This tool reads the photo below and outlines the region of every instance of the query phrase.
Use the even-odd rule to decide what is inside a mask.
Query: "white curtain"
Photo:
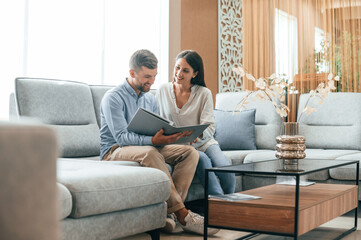
[[[276,8],[275,13],[275,53],[276,69],[276,73],[281,74],[285,74],[290,82],[292,82],[294,75],[298,73],[298,59],[297,24],[297,18],[282,11]]]
[[[13,82],[16,77],[29,77],[71,80],[95,84],[119,85],[129,73],[128,63],[130,55],[137,49],[148,49],[155,53],[159,61],[157,80],[154,85],[154,89],[162,82],[168,82],[168,74],[169,4],[169,0],[135,0],[129,1],[108,0],[0,0],[0,29],[1,33],[0,46],[0,119],[8,119],[9,94],[14,91]]]

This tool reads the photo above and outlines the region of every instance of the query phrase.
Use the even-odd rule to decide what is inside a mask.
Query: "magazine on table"
[[[295,186],[296,184],[296,180],[294,176],[277,176],[276,183],[277,184],[286,185],[290,185]],[[315,182],[307,181],[307,179],[303,178],[301,178],[299,182],[299,186],[309,186],[315,184]]]
[[[242,201],[246,200],[261,199],[261,197],[252,195],[245,194],[239,193],[230,193],[232,194],[218,195],[209,195],[210,198],[221,199],[221,200],[232,201]]]
[[[296,185],[296,181],[289,180],[287,181],[277,182],[277,184],[286,185],[290,185],[294,186]],[[307,186],[315,184],[315,182],[304,181],[300,181],[299,184],[299,186]]]
[[[200,136],[203,132],[209,125],[209,124],[175,127],[172,122],[154,113],[143,108],[139,108],[127,127],[128,131],[130,131],[138,134],[150,136],[154,136],[160,129],[163,129],[165,135],[171,135],[182,131],[186,135],[177,140],[174,144],[185,143],[193,142],[196,138]]]

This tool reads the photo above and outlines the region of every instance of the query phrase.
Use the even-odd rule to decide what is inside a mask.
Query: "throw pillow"
[[[256,150],[255,124],[255,115],[256,109],[244,110],[242,112],[234,113],[231,111],[225,111],[214,109],[215,119],[215,123],[216,127],[215,134],[215,140],[219,143],[221,150]]]

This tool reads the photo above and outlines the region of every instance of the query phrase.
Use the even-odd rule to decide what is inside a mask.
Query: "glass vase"
[[[292,172],[299,172],[303,171],[299,169],[298,160],[306,157],[305,150],[306,149],[305,142],[305,137],[299,135],[299,124],[296,122],[284,122],[282,128],[282,134],[276,138],[277,143],[276,148],[277,152],[276,153],[276,157],[283,160],[283,168],[279,171]]]

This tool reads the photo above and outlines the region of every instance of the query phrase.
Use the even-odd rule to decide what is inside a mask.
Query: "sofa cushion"
[[[225,150],[227,151],[222,151],[226,157],[232,165],[236,164],[240,164],[244,162],[245,157],[249,155],[249,154],[256,153],[267,152],[272,150]]]
[[[70,193],[68,189],[63,185],[59,183],[57,183],[58,191],[58,195],[60,206],[60,213],[59,220],[61,220],[65,218],[70,215],[72,208],[72,198]]]
[[[331,160],[336,159],[340,157],[349,155],[354,154],[360,152],[356,150],[351,150],[333,149],[307,149],[306,147],[306,158],[317,159],[329,159]]]
[[[101,124],[100,111],[100,107],[101,101],[105,93],[109,90],[115,87],[115,86],[96,85],[90,85],[91,95],[92,93],[93,103],[94,106],[97,122],[100,129]]]
[[[277,159],[275,156],[276,151],[266,151],[264,152],[257,152],[249,154],[245,157],[244,162],[245,163],[249,163],[263,161]],[[308,179],[313,180],[325,180],[329,179],[329,175],[328,170],[324,170],[326,171],[322,171],[314,173],[308,175]],[[306,149],[306,157],[308,157],[308,149]],[[316,151],[311,150],[311,152],[315,152]],[[322,152],[325,150],[319,150]],[[322,159],[324,158],[320,158],[318,159]]]
[[[56,80],[47,79],[25,78],[17,78],[15,81],[15,92],[18,108],[18,112],[21,117],[25,116],[39,119],[46,124],[52,125],[56,131],[58,135],[60,143],[60,149],[63,157],[70,157],[93,156],[100,154],[100,146],[99,129],[96,120],[91,92],[87,84],[77,82]]]
[[[255,120],[255,127],[256,143],[257,149],[275,149],[276,144],[276,138],[281,132],[282,119],[276,112],[274,107],[271,102],[266,102],[257,99],[253,101],[246,105],[247,109],[256,109]],[[227,92],[225,93],[217,93],[216,98],[215,108],[221,110],[229,111],[233,111],[236,105],[248,92]]]
[[[308,105],[314,107],[318,110],[310,115],[303,114],[300,120],[300,135],[306,136],[306,148],[313,148],[336,149],[348,149],[361,150],[361,109],[360,105],[361,101],[361,93],[330,93],[326,98],[322,106],[311,100]],[[298,118],[304,108],[310,94],[301,94],[299,102]]]
[[[332,169],[330,169],[330,174],[331,178],[338,180],[356,180],[356,165],[354,164],[350,165]],[[361,152],[358,152],[358,153],[346,155],[341,157],[339,157],[335,160],[357,160],[361,162]],[[361,170],[359,173],[359,179],[361,179]]]
[[[234,113],[231,111],[227,111],[219,110],[215,109],[214,111],[216,128],[215,133],[215,139],[219,144],[222,150],[256,150],[255,137],[255,109],[247,110],[241,111],[243,112]]]
[[[98,157],[80,158],[59,158],[59,160],[67,161],[71,161],[78,160],[85,163],[87,162],[92,163],[97,163],[101,162],[101,164],[118,165],[125,166],[141,166],[138,162],[130,161],[101,161],[98,155]]]
[[[103,162],[89,161],[69,160],[59,159],[57,165],[57,172],[58,182],[62,183],[71,193],[73,200],[73,208],[70,216],[76,218],[98,214],[145,206],[162,202],[168,199],[170,191],[170,181],[165,173],[153,168],[124,166],[109,164],[103,164]]]
[[[257,152],[250,153],[245,157],[243,162],[246,163],[250,163],[262,161],[273,160],[277,159],[275,156],[276,151],[255,151]]]

